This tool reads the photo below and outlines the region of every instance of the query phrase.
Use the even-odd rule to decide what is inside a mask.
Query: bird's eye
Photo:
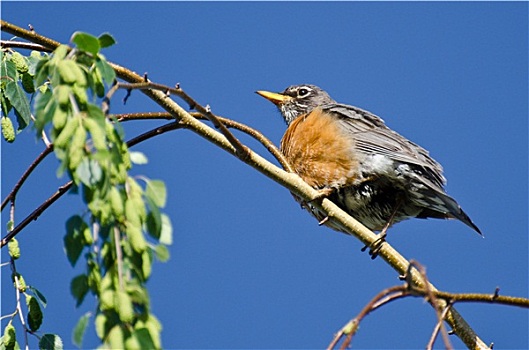
[[[309,90],[306,88],[300,88],[298,91],[298,96],[300,97],[304,97],[308,95],[309,94]]]

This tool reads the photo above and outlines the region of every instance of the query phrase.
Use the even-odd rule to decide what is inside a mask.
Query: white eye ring
[[[297,92],[299,97],[304,97],[308,95],[310,92],[312,90],[306,87],[301,87],[303,88],[299,88]]]

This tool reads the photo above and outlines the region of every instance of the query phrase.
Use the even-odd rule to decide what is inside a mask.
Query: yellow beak
[[[279,105],[284,103],[291,99],[292,97],[278,93],[271,92],[267,91],[261,91],[263,90],[259,91],[256,91],[256,93],[265,98],[276,105]]]

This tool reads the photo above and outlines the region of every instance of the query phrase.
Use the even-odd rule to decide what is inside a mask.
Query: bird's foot
[[[330,188],[324,188],[318,190],[318,195],[317,193],[316,197],[309,201],[308,200],[308,204],[310,204],[315,201],[322,200],[329,197],[335,190],[336,189]],[[323,225],[329,220],[329,216],[325,216],[322,220],[319,221],[318,225],[322,226]]]
[[[318,189],[318,194],[316,195],[317,196],[308,202],[318,201],[316,200],[322,200],[329,197],[332,194],[336,191],[336,189],[328,187],[329,188]]]
[[[384,242],[386,242],[386,238],[387,234],[385,229],[379,235],[379,237],[369,245],[365,245],[361,250],[363,252],[367,250],[369,248],[368,254],[370,255],[371,259],[375,259],[377,257],[380,250]]]

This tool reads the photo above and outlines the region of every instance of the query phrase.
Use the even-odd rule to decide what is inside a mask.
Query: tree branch
[[[198,103],[180,88],[179,84],[174,88],[164,85],[151,82],[144,76],[144,81],[135,83],[117,83],[118,88],[125,89],[129,91],[136,89],[141,90],[149,90],[151,89],[165,92],[166,96],[169,97],[171,93],[175,94],[183,99],[191,108],[196,110],[203,116],[210,120],[213,124],[226,138],[235,149],[236,151],[236,155],[243,160],[249,156],[250,149],[241,143],[225,126],[217,116],[212,113],[209,106],[204,107]]]
[[[424,297],[431,303],[441,298],[446,305],[438,314],[438,321],[435,326],[426,348],[431,349],[435,340],[437,333],[441,330],[443,334],[443,340],[447,349],[453,349],[448,338],[448,332],[442,328],[443,322],[448,315],[453,304],[457,302],[472,302],[501,304],[529,308],[529,299],[498,295],[497,291],[492,294],[462,293],[451,293],[442,291],[432,290],[425,286],[418,286],[407,279],[405,285],[398,285],[382,290],[365,305],[355,318],[352,319],[337,332],[328,347],[328,350],[335,348],[343,336],[347,336],[340,348],[345,349],[349,347],[353,337],[356,333],[362,320],[371,312],[395,300],[407,297]],[[424,268],[415,261],[411,260],[410,267],[418,270],[427,282],[427,277]]]
[[[42,151],[26,170],[10,192],[2,202],[0,210],[3,210],[9,201],[14,201],[19,190],[29,176],[42,160],[53,151],[53,145],[51,144]]]
[[[9,232],[6,235],[0,242],[0,248],[4,246],[33,220],[37,220],[41,213],[43,212],[52,204],[71,188],[73,181],[69,181],[69,182],[62,186],[51,196],[42,204],[30,214],[19,224]]]
[[[16,48],[27,49],[44,52],[51,52],[52,50],[43,46],[43,45],[33,43],[14,41],[4,40],[0,40],[0,45],[1,47],[10,48]]]
[[[219,116],[216,116],[219,121],[227,127],[230,128],[236,129],[245,133],[257,140],[274,156],[285,170],[289,172],[293,172],[293,170],[281,151],[265,136],[257,130],[246,125],[230,119]],[[132,120],[151,119],[162,119],[169,120],[174,119],[171,114],[164,112],[146,112],[144,113],[139,113],[117,114],[113,115],[118,121],[123,122]],[[203,120],[207,120],[208,119],[199,113],[189,113],[195,118]]]
[[[329,218],[356,237],[365,245],[369,245],[377,239],[376,235],[329,200],[325,198],[321,199],[319,192],[308,185],[297,175],[283,171],[254,152],[248,149],[248,154],[241,156],[241,151],[227,137],[196,119],[183,109],[164,92],[151,89],[141,90],[146,95],[174,117],[180,124],[233,155],[279,184],[328,214]],[[468,324],[457,312],[453,307],[447,312],[447,321],[466,346],[472,349],[484,349],[488,347],[477,335]],[[60,43],[39,35],[34,32],[25,30],[2,20],[1,24],[4,31],[52,49],[56,48]],[[402,276],[408,269],[409,263],[402,255],[386,242],[379,251],[379,256]],[[118,77],[132,84],[145,83],[145,78],[117,64],[110,63]],[[416,269],[411,269],[411,279],[418,287],[424,287],[424,283]],[[446,302],[440,299],[438,307],[442,308],[446,307]],[[204,110],[206,117],[210,116],[210,111]],[[435,293],[436,289],[430,284],[430,289]],[[6,242],[4,237],[2,245]]]

